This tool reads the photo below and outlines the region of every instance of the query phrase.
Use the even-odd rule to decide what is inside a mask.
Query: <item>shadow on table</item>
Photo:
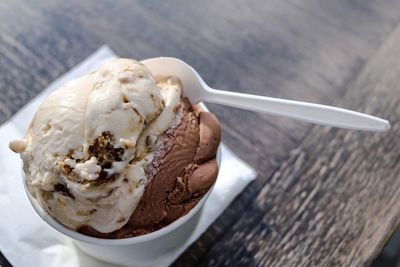
[[[393,235],[389,240],[380,254],[371,266],[374,267],[400,267],[400,227]]]

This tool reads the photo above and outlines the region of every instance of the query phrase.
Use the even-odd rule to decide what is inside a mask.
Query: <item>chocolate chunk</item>
[[[57,183],[54,187],[54,191],[58,192],[63,195],[69,197],[73,199],[75,199],[75,198],[66,185],[61,183]]]

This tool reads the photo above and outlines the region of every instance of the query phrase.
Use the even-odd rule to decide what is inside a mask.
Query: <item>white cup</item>
[[[73,239],[76,245],[86,253],[98,259],[111,263],[128,266],[151,266],[158,263],[162,263],[164,258],[178,250],[190,237],[198,223],[204,203],[208,198],[214,188],[212,186],[194,208],[185,215],[172,223],[156,231],[140,236],[121,239],[104,239],[88,236],[69,229],[59,223],[50,216],[38,203],[31,195],[28,190],[24,180],[25,189],[32,205],[42,219],[59,232]],[[219,147],[217,153],[216,159],[219,169],[221,162],[221,148]]]

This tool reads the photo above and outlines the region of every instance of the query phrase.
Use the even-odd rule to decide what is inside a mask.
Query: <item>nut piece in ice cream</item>
[[[177,77],[160,77],[156,79],[141,63],[128,59],[113,59],[89,74],[70,82],[50,95],[42,104],[35,115],[23,140],[10,141],[10,148],[15,152],[20,153],[23,161],[27,187],[38,202],[53,218],[67,227],[89,235],[107,238],[123,238],[147,233],[161,228],[188,212],[211,187],[217,177],[217,166],[214,158],[220,139],[220,131],[218,122],[212,114],[205,112],[195,113],[190,102],[182,96],[182,87]]]

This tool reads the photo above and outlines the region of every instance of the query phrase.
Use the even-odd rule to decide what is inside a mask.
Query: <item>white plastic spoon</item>
[[[361,113],[340,108],[317,104],[254,95],[211,89],[193,68],[184,62],[176,58],[166,57],[144,59],[142,63],[149,68],[153,75],[176,76],[180,78],[184,89],[184,93],[193,104],[202,101],[235,107],[253,111],[284,116],[300,120],[318,124],[343,128],[370,131],[387,131],[390,127],[390,123],[386,120]]]

